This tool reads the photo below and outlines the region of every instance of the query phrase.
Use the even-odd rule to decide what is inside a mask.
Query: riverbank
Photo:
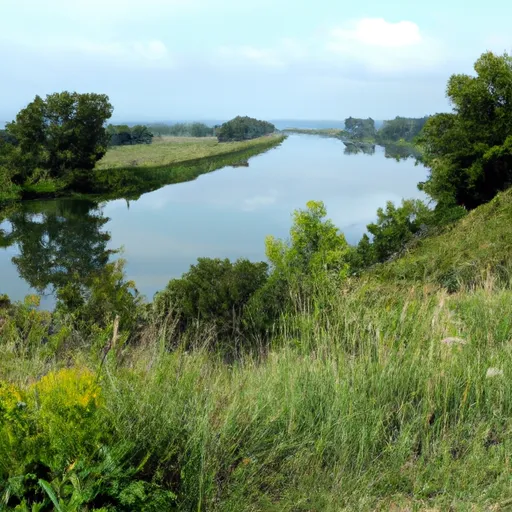
[[[191,180],[202,174],[231,165],[239,166],[245,165],[248,159],[281,144],[286,136],[277,134],[240,142],[219,143],[215,138],[193,138],[167,137],[157,138],[154,144],[116,147],[109,150],[93,171],[73,174],[72,179],[52,180],[41,180],[36,183],[0,191],[0,203],[10,200],[67,197],[92,197],[101,196],[106,199],[127,197],[134,198],[165,185]]]
[[[420,159],[422,154],[422,149],[421,145],[403,139],[396,141],[388,140],[378,137],[368,137],[361,139],[353,139],[347,131],[333,128],[321,129],[311,129],[287,128],[281,133],[290,134],[309,135],[339,139],[345,144],[347,153],[372,153],[376,145],[384,147],[386,157],[400,160],[410,158]]]
[[[334,128],[318,129],[287,128],[281,131],[286,134],[312,135],[342,139],[348,140],[350,137],[349,133],[344,130]]]
[[[282,316],[274,328],[271,344],[228,364],[213,350],[216,335],[211,325],[202,325],[181,345],[174,316],[158,319],[151,308],[120,309],[121,317],[140,320],[138,338],[119,327],[105,294],[110,281],[120,296],[125,289],[112,279],[97,280],[98,291],[79,312],[100,319],[88,333],[66,327],[67,317],[38,313],[33,300],[11,308],[1,304],[4,351],[0,367],[0,454],[0,488],[10,508],[29,500],[50,506],[50,499],[96,508],[150,510],[323,510],[507,510],[511,502],[510,463],[512,416],[510,318],[512,263],[510,251],[512,198],[511,189],[436,236],[417,240],[404,256],[335,287]]]
[[[192,161],[199,161],[203,159],[228,155],[258,148],[266,149],[271,145],[280,143],[285,138],[280,135],[272,135],[239,142],[229,142],[221,143],[214,137],[195,138],[191,137],[155,137],[152,144],[147,145],[122,146],[111,148],[106,154],[96,165],[96,170],[108,170],[133,167],[148,168],[171,166],[182,164]]]

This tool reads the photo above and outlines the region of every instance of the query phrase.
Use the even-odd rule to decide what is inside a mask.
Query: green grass
[[[203,349],[167,351],[174,338],[171,318],[167,331],[149,323],[138,345],[111,352],[99,376],[104,401],[97,412],[84,412],[83,430],[89,437],[77,434],[74,446],[62,433],[68,428],[57,410],[34,409],[36,444],[26,443],[25,450],[48,444],[55,470],[46,479],[76,474],[84,494],[100,487],[122,488],[124,475],[176,493],[175,511],[310,511],[509,510],[512,503],[511,461],[512,445],[512,273],[511,190],[475,211],[447,231],[417,243],[402,259],[388,263],[284,318],[276,329],[271,349],[228,364]],[[0,376],[31,393],[33,382],[52,369],[65,366],[88,367],[96,373],[101,350],[87,352],[75,338],[56,358],[48,356],[48,346],[41,346],[33,355],[20,356],[20,339],[4,342]],[[0,466],[16,473],[26,454],[0,429]],[[448,271],[458,275],[457,287],[449,288],[440,277]],[[108,449],[91,446],[89,439],[101,439]],[[206,334],[197,344],[209,342]]]
[[[212,139],[197,139],[168,138],[166,142],[157,145],[123,147],[122,150],[135,150],[129,154],[145,153],[147,160],[141,160],[140,164],[123,167],[115,166],[109,169],[99,168],[95,169],[93,183],[90,192],[100,196],[104,199],[123,198],[136,198],[142,194],[159,188],[165,185],[194,180],[200,175],[214,171],[226,166],[245,166],[250,158],[278,146],[286,138],[282,136],[269,136],[243,142],[227,143],[220,144]],[[153,165],[154,162],[167,160],[167,164]],[[128,153],[121,152],[124,159]],[[173,157],[175,162],[170,161]]]
[[[485,281],[487,275],[491,274],[499,279],[501,275],[506,280],[510,272],[512,245],[512,189],[495,197],[492,201],[472,211],[458,223],[445,228],[440,235],[428,237],[411,244],[405,254],[395,262],[380,266],[374,271],[385,280],[392,282],[423,282],[434,283],[445,286],[448,290],[456,290],[461,284],[471,286]]]
[[[96,170],[108,170],[117,168],[138,167],[160,167],[171,166],[185,162],[220,156],[268,146],[269,139],[282,140],[281,136],[272,136],[239,142],[219,143],[215,137],[198,138],[186,137],[157,137],[151,145],[144,145],[124,146],[110,148],[106,155],[97,163]]]

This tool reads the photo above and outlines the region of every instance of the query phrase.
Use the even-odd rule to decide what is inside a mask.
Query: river
[[[377,146],[373,154],[349,154],[340,140],[304,135],[292,135],[279,147],[250,159],[248,167],[229,167],[201,176],[194,181],[171,185],[143,195],[136,201],[116,200],[98,204],[76,199],[26,202],[22,210],[7,216],[0,225],[0,294],[5,293],[13,299],[19,299],[38,288],[47,287],[42,307],[51,307],[53,303],[52,286],[62,284],[72,270],[83,275],[104,264],[108,258],[119,257],[108,252],[122,247],[122,256],[127,262],[127,277],[135,281],[139,290],[149,299],[172,278],[180,276],[200,257],[265,259],[265,236],[287,237],[294,209],[303,208],[308,200],[323,200],[329,217],[345,234],[349,243],[356,243],[365,230],[365,225],[376,218],[376,210],[390,200],[398,203],[403,198],[422,198],[423,194],[417,190],[417,183],[426,178],[427,170],[412,159],[399,161],[385,157],[385,149]]]

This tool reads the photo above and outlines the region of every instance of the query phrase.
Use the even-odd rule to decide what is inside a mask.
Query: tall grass
[[[454,296],[428,286],[416,286],[400,293],[374,285],[331,297],[327,315],[322,311],[307,312],[283,319],[272,350],[263,357],[252,356],[229,366],[203,350],[167,352],[165,336],[150,336],[153,342],[125,352],[122,362],[108,361],[101,374],[106,414],[97,420],[112,427],[109,450],[119,468],[136,466],[141,474],[157,479],[177,495],[177,510],[391,510],[407,510],[429,508],[465,510],[472,505],[480,509],[507,503],[512,494],[510,475],[512,412],[512,349],[512,292],[489,279],[483,288],[462,290]],[[27,367],[18,363],[9,370],[9,381],[27,380]],[[74,364],[97,367],[82,359]],[[32,368],[40,373],[40,363]]]
[[[0,491],[14,493],[32,452],[39,446],[45,448],[39,458],[51,466],[48,477],[57,493],[64,494],[64,480],[72,475],[89,507],[114,507],[118,510],[249,511],[456,510],[509,510],[512,503],[511,459],[512,445],[512,275],[510,271],[509,224],[492,220],[509,211],[510,193],[501,195],[499,205],[484,207],[447,233],[423,242],[400,261],[381,266],[381,270],[347,282],[343,288],[321,294],[276,325],[271,347],[229,363],[207,349],[208,335],[196,340],[194,351],[175,347],[171,321],[166,329],[157,323],[147,325],[137,346],[114,347],[100,366],[101,350],[87,351],[79,337],[55,358],[45,345],[36,345],[30,354],[20,352],[18,339],[2,344],[1,380],[16,386],[34,420],[23,434],[14,437],[0,414]],[[67,411],[35,391],[42,376],[63,367],[91,370],[102,389],[97,408]],[[453,292],[438,282],[435,264],[416,272],[417,260],[428,261],[427,254],[435,261],[436,254],[446,254],[455,270],[469,262],[477,262],[480,270],[469,280],[462,274]],[[498,253],[501,266],[487,265],[482,252],[486,242],[489,262]],[[399,264],[408,279],[390,279]],[[76,435],[70,444],[70,417],[76,422]],[[486,223],[497,230],[492,236],[484,227]],[[79,395],[73,402],[82,405],[85,396]],[[69,378],[61,384],[65,391],[70,387]],[[448,247],[462,251],[453,256]],[[107,329],[103,342],[113,333]]]

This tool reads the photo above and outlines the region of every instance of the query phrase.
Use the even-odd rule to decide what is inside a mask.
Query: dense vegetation
[[[376,133],[376,137],[377,141],[388,142],[390,141],[397,142],[401,140],[408,142],[412,142],[420,133],[424,126],[428,118],[429,117],[417,118],[407,118],[398,116],[392,120],[384,121],[383,125]]]
[[[154,136],[146,125],[136,125],[132,127],[125,125],[113,125],[111,124],[106,127],[107,132],[110,137],[109,146],[117,146],[141,144],[151,144]]]
[[[371,118],[365,119],[349,117],[350,118],[345,119],[345,129],[353,139],[357,140],[366,139],[373,139],[376,134],[375,121]]]
[[[482,55],[476,62],[474,68],[477,76],[453,75],[448,82],[447,94],[453,105],[453,113],[433,115],[427,122],[423,131],[422,141],[425,153],[423,161],[431,170],[429,179],[422,185],[422,189],[437,201],[445,203],[454,203],[471,209],[490,200],[498,190],[504,190],[512,185],[512,58],[508,55],[498,56],[489,52]]]
[[[74,215],[49,211],[34,219],[35,205],[12,205],[4,214],[13,229],[0,232],[1,245],[16,243],[25,251],[16,263],[39,284],[51,283],[58,291],[55,312],[39,311],[37,296],[12,305],[7,297],[0,298],[0,492],[4,508],[22,510],[223,510],[328,511],[351,510],[507,510],[512,502],[510,454],[512,447],[512,353],[509,346],[512,335],[512,189],[503,192],[497,183],[490,200],[469,212],[450,201],[439,201],[433,210],[420,201],[406,200],[399,206],[388,203],[357,248],[349,247],[342,233],[329,221],[323,203],[314,201],[294,213],[289,240],[266,239],[267,263],[201,259],[180,279],[173,280],[151,303],[144,303],[133,283],[125,280],[122,261],[110,262],[105,255],[107,238],[102,233],[105,220],[93,205],[87,206],[88,227],[72,221]],[[89,237],[92,242],[85,264],[58,256],[60,248]],[[64,215],[69,218],[62,235],[55,228]],[[505,119],[512,111],[510,101],[500,112]],[[18,226],[31,223],[25,239]],[[472,149],[473,135],[459,147]],[[486,55],[490,62],[509,59]],[[76,268],[72,280],[64,278]]]
[[[248,140],[270,134],[275,132],[275,126],[268,122],[259,120],[245,116],[246,117],[237,116],[237,117],[223,124],[215,130],[219,142],[224,142]]]
[[[9,169],[11,182],[19,185],[27,180],[36,179],[42,174],[51,178],[60,178],[78,169],[86,171],[92,170],[97,162],[106,152],[109,138],[104,127],[105,121],[110,118],[113,109],[106,95],[90,94],[82,94],[65,92],[48,95],[45,100],[38,96],[26,107],[20,111],[15,120],[7,125],[7,132],[18,141],[16,145],[11,144],[9,150],[2,153],[2,163]]]

